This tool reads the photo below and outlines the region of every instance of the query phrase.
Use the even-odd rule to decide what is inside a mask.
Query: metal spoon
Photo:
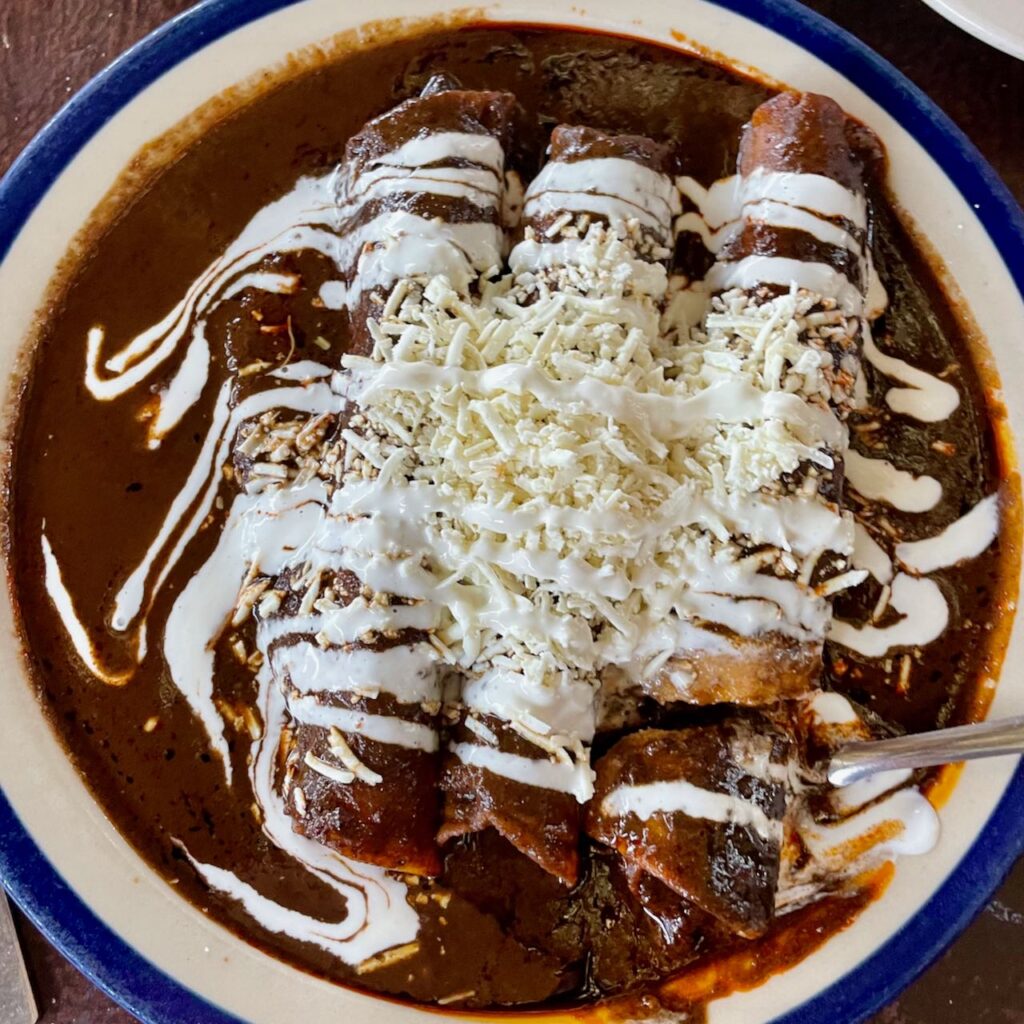
[[[938,730],[926,733],[876,741],[852,743],[841,748],[831,759],[828,770],[828,781],[836,786],[844,786],[883,771],[928,767],[974,759],[1024,753],[1024,716]]]

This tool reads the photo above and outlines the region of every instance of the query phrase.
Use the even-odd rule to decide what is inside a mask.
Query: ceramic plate
[[[9,598],[0,598],[0,660],[4,681],[0,734],[0,874],[22,908],[85,973],[148,1024],[276,1024],[285,1019],[356,1020],[363,1024],[414,1024],[428,1019],[423,1011],[334,986],[263,954],[210,920],[155,875],[110,825],[63,753],[27,685],[14,636]],[[988,340],[1002,380],[1024,380],[1024,220],[1014,201],[964,136],[912,85],[861,43],[791,0],[590,0],[584,10],[566,0],[512,0],[487,6],[482,16],[495,20],[584,26],[686,47],[685,39],[798,88],[827,93],[878,132],[888,148],[895,196],[938,251]],[[4,311],[0,366],[6,380],[56,264],[72,238],[142,144],[168,130],[206,101],[294,52],[361,23],[367,6],[343,0],[213,0],[169,23],[119,60],[70,102],[16,163],[0,188],[0,306]],[[889,890],[846,930],[795,967],[761,986],[710,1004],[710,1024],[829,1024],[863,1019],[909,983],[973,917],[1024,847],[1024,772],[1013,759],[971,764],[942,812],[942,840],[928,857],[898,864]],[[446,0],[378,0],[372,11],[377,18],[414,18],[459,8]],[[1024,714],[1024,685],[1018,677],[998,687],[991,714]],[[1011,430],[1024,438],[1024,392],[1017,387],[1004,396]],[[1018,664],[1024,656],[1024,626],[1013,635],[1006,663]]]
[[[924,0],[932,9],[973,36],[1006,53],[1024,60],[1024,10],[1018,0]]]

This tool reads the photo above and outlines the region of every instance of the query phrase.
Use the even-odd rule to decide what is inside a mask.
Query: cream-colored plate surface
[[[965,31],[988,44],[1019,59],[1024,60],[1024,4],[1019,0],[924,0],[932,9]]]

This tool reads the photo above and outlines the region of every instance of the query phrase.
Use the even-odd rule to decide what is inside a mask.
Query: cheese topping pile
[[[651,672],[682,646],[726,644],[708,623],[748,636],[774,629],[798,639],[821,639],[827,623],[827,603],[809,584],[813,564],[824,550],[850,551],[851,522],[816,496],[816,468],[827,472],[846,432],[825,403],[841,373],[825,343],[830,332],[848,334],[847,321],[828,301],[795,292],[761,303],[739,290],[715,299],[704,330],[686,334],[659,322],[669,283],[663,266],[640,258],[642,239],[636,222],[612,228],[593,223],[581,234],[569,264],[485,277],[472,301],[438,276],[424,286],[402,280],[370,326],[375,344],[370,357],[345,356],[361,412],[346,436],[346,481],[335,497],[334,511],[376,518],[382,529],[401,511],[387,554],[431,572],[447,612],[437,637],[462,667],[486,668],[508,658],[536,682],[555,673],[592,674],[608,663],[638,663]],[[784,480],[804,464],[812,467],[796,488]]]

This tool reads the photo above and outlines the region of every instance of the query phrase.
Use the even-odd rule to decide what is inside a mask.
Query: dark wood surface
[[[810,5],[861,37],[932,96],[970,136],[1017,196],[1024,203],[1024,65],[974,40],[940,18],[918,0],[811,0]],[[4,171],[23,146],[68,97],[125,48],[170,17],[190,6],[183,0],[0,0],[0,172]],[[1024,1024],[1024,865],[1022,861],[987,908],[954,946],[899,999],[875,1018],[874,1024]],[[21,917],[17,920],[44,1024],[130,1024],[134,1018],[113,1004],[73,968]]]

